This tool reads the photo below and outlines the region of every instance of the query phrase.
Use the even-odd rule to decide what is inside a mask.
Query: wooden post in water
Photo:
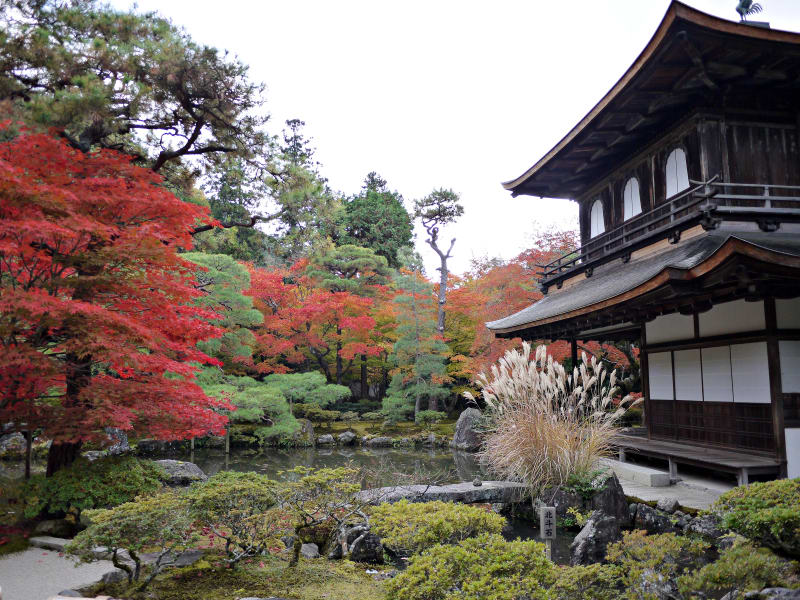
[[[552,548],[553,540],[556,536],[556,511],[555,507],[540,507],[540,537],[545,540],[546,550],[546,555],[548,560],[552,560]]]
[[[230,428],[228,428],[227,430],[226,428],[225,441],[225,452],[226,458],[230,453]]]

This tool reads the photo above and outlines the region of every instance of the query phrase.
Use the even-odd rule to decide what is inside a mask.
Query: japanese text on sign
[[[556,512],[555,507],[542,507],[540,510],[540,537],[543,539],[552,539],[556,537]]]

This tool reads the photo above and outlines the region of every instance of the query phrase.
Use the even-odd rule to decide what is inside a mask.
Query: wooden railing
[[[700,223],[711,229],[724,220],[744,220],[757,221],[764,231],[774,230],[784,220],[800,221],[800,186],[792,186],[769,184],[743,184],[720,182],[716,177],[704,182],[690,181],[690,187],[667,199],[652,210],[638,215],[620,225],[589,240],[583,245],[567,252],[548,264],[540,265],[542,284],[545,288],[578,272],[588,270],[621,255],[625,257],[632,251],[666,238],[677,241],[681,232]]]

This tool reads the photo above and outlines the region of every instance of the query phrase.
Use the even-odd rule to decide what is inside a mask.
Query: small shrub
[[[439,411],[428,410],[418,411],[415,419],[416,423],[420,424],[426,427],[428,427],[443,420],[447,417],[446,413]]]
[[[735,488],[722,495],[712,507],[712,511],[720,516],[724,526],[768,547],[795,557],[800,557],[800,492],[800,478],[795,479],[759,482]]]
[[[398,554],[407,555],[418,553],[437,544],[450,544],[483,534],[499,534],[507,522],[504,517],[480,507],[442,502],[409,503],[406,499],[393,504],[384,503],[377,506],[371,512],[370,519],[372,530],[382,538],[384,544]]]
[[[295,404],[293,408],[294,413],[297,417],[306,418],[316,423],[329,423],[338,419],[342,414],[338,411],[328,410],[321,408],[315,404],[302,404]]]
[[[564,527],[569,528],[573,527],[582,528],[590,518],[591,512],[582,513],[576,508],[571,506],[567,508],[567,515],[562,520],[561,525]]]
[[[361,415],[362,420],[367,421],[382,421],[386,418],[383,412],[377,411],[373,411],[371,412],[366,412]]]
[[[587,566],[580,566],[566,567],[559,569],[556,580],[551,589],[551,594],[554,599],[561,600],[616,600],[620,597],[621,571],[617,565],[592,564]]]
[[[411,557],[407,570],[387,582],[388,600],[523,600],[545,600],[549,598],[547,589],[555,580],[555,567],[545,556],[544,544],[533,541],[519,541],[507,542],[498,534],[466,539],[456,545],[436,545],[422,554]]]
[[[328,384],[324,375],[316,370],[305,373],[271,374],[265,378],[264,383],[281,391],[288,401],[295,403],[303,403],[314,404],[321,408],[336,404],[351,398],[351,391],[347,386]]]
[[[224,540],[227,562],[234,567],[241,559],[267,552],[288,529],[288,516],[277,508],[276,483],[265,476],[250,472],[245,473],[225,471],[216,474],[203,483],[193,485],[187,494],[191,514],[211,536]]]
[[[358,413],[354,411],[347,411],[341,413],[340,420],[343,422],[350,423],[354,422],[359,421],[360,418]]]
[[[621,541],[609,545],[607,551],[607,560],[618,565],[621,569],[622,577],[625,593],[619,597],[634,600],[648,600],[656,598],[652,590],[665,585],[677,588],[677,578],[688,573],[688,566],[696,564],[710,546],[706,542],[673,534],[647,535],[645,531],[637,530],[624,533]]]
[[[602,469],[598,469],[585,472],[572,473],[567,479],[566,489],[579,494],[586,500],[591,499],[599,489],[603,487],[610,475],[609,471]]]
[[[706,565],[693,573],[680,577],[677,582],[681,593],[688,598],[720,597],[730,593],[732,598],[749,591],[758,591],[771,586],[786,586],[795,571],[790,562],[776,556],[766,548],[758,548],[749,543],[741,543],[724,550],[716,562]]]
[[[24,515],[29,519],[44,513],[65,513],[69,511],[79,511],[95,508],[110,508],[132,500],[137,496],[151,494],[162,486],[163,471],[151,461],[140,460],[129,456],[122,457],[107,457],[91,462],[84,458],[79,459],[69,467],[58,471],[49,478],[39,475],[33,477],[26,483],[24,491],[25,506]]]
[[[90,511],[91,525],[79,534],[64,548],[66,552],[85,562],[97,560],[95,549],[99,546],[104,546],[112,553],[112,564],[126,572],[129,582],[138,581],[142,570],[142,560],[139,554],[145,551],[157,553],[156,560],[150,564],[150,573],[139,589],[144,589],[165,567],[173,564],[177,554],[189,548],[198,539],[192,529],[192,522],[186,500],[179,492],[168,490],[158,494],[138,497],[134,501],[125,503],[111,509]],[[121,560],[119,554],[121,550],[126,550],[133,562],[133,566]]]

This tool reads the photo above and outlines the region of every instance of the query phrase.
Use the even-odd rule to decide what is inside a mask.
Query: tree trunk
[[[447,281],[449,272],[447,265],[447,260],[449,252],[447,256],[439,252],[441,265],[439,269],[440,271],[440,285],[438,295],[438,311],[437,328],[441,336],[444,336],[445,326],[445,308],[447,288]]]
[[[430,397],[428,401],[428,410],[434,411],[438,411],[439,410],[438,405],[438,399],[434,397]]]
[[[417,395],[415,404],[414,415],[414,420],[416,421],[418,413],[420,412],[422,403],[422,397],[421,395]]]
[[[31,473],[31,466],[32,444],[32,431],[29,425],[25,435],[26,440],[25,461],[25,472],[24,476],[25,480],[30,479]]]
[[[342,346],[341,342],[337,342],[336,353],[336,385],[342,385],[343,365],[341,355]],[[341,329],[337,331],[341,336]]]
[[[69,353],[66,357],[66,390],[64,402],[64,407],[68,410],[78,407],[81,402],[80,395],[83,389],[88,386],[91,380],[91,371],[92,359],[89,355],[81,357]],[[49,477],[59,470],[70,466],[80,455],[83,441],[71,441],[59,442],[54,440],[48,452],[48,456],[46,476]]]
[[[362,353],[361,358],[361,383],[360,396],[362,400],[368,398],[368,383],[367,360],[367,355]]]

